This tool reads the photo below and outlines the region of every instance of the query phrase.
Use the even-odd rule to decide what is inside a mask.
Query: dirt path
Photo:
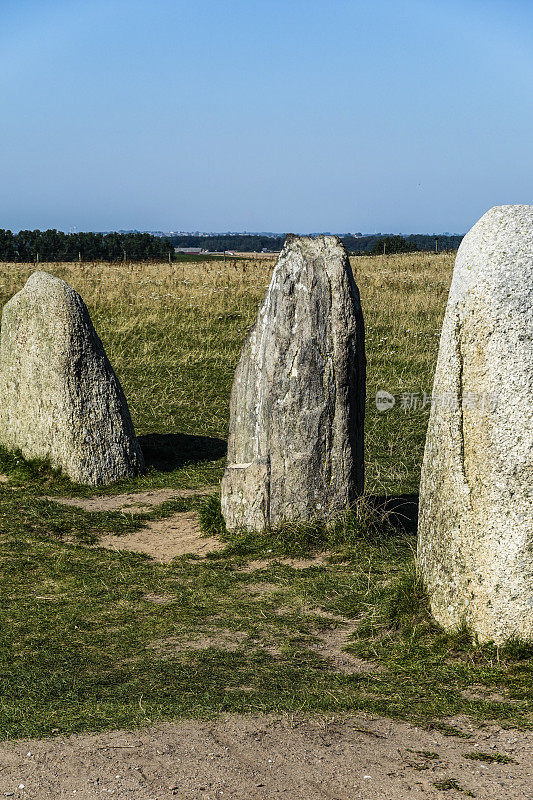
[[[221,540],[215,537],[206,537],[201,528],[198,516],[195,512],[180,512],[162,519],[149,521],[139,530],[125,535],[106,534],[100,537],[96,546],[114,550],[122,550],[147,554],[153,559],[162,563],[169,563],[178,556],[186,554],[194,554],[202,557],[208,553],[223,549],[225,545]]]
[[[208,553],[223,549],[224,545],[218,538],[204,536],[197,514],[192,512],[179,512],[165,518],[147,521],[143,528],[133,533],[124,535],[106,534],[100,536],[96,546],[117,551],[123,550],[131,552],[144,553],[160,563],[169,563],[178,556],[188,554],[204,556]],[[209,495],[218,490],[218,486],[208,486],[195,489],[165,489],[90,498],[48,497],[46,499],[68,506],[80,507],[89,512],[108,511],[122,511],[130,514],[147,512],[168,500]]]
[[[240,571],[244,573],[251,573],[257,570],[266,569],[275,562],[280,564],[289,566],[295,569],[306,569],[312,567],[321,567],[328,564],[329,552],[324,552],[312,558],[294,558],[290,557],[284,558],[257,559],[251,561],[244,567]]]
[[[219,490],[219,486],[208,486],[195,489],[184,489],[180,490],[168,488],[141,492],[85,498],[48,496],[46,499],[64,505],[78,507],[90,512],[123,510],[132,513],[143,513],[168,500],[209,495]]]
[[[330,723],[270,715],[263,717],[230,716],[211,722],[186,721],[150,727],[137,731],[8,742],[0,745],[0,796],[21,800],[68,799],[85,800],[107,797],[122,800],[268,800],[279,797],[298,800],[398,800],[417,796],[453,800],[474,795],[481,800],[531,800],[533,789],[531,766],[533,732],[503,731],[493,726],[472,728],[463,720],[453,722],[472,735],[466,740],[384,719],[352,716]],[[504,753],[519,763],[485,763],[464,758],[471,752]]]

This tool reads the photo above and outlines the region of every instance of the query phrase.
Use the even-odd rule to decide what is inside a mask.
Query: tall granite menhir
[[[244,345],[236,372],[231,396],[228,462],[222,484],[222,510],[228,529],[240,528],[259,531],[286,521],[328,520],[348,507],[363,490],[363,434],[365,391],[364,325],[358,291],[347,255],[339,239],[333,236],[301,237],[289,235],[278,260],[256,324]]]
[[[441,338],[421,480],[418,554],[420,570],[428,588],[433,615],[447,630],[466,624],[480,640],[501,643],[512,637],[533,640],[533,206],[501,206],[489,210],[464,238],[457,256]]]
[[[79,295],[63,281],[40,270],[31,276],[24,287],[4,306],[0,339],[0,443],[10,449],[19,449],[25,458],[48,458],[54,467],[62,469],[73,481],[93,485],[103,484],[138,473],[143,468],[143,456],[136,438],[125,397],[92,324],[87,308]]]

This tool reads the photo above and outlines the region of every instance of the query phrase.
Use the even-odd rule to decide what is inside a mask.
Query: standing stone
[[[240,528],[260,531],[288,520],[328,519],[347,508],[363,490],[363,433],[365,388],[364,326],[358,291],[347,255],[339,239],[333,236],[303,237],[289,235],[279,257],[256,323],[244,345],[235,376],[230,403],[230,424],[227,467],[222,483],[222,509],[228,530]]]
[[[455,629],[464,622],[480,640],[501,643],[512,637],[533,638],[533,206],[500,206],[489,210],[464,238],[458,253],[442,331],[421,480],[418,555],[420,572],[427,585],[434,617],[447,629]]]
[[[143,468],[143,456],[136,439],[125,396],[109,362],[82,298],[62,280],[40,270],[31,276],[24,287],[4,306],[0,339],[0,444],[10,449],[20,449],[25,458],[49,459],[53,467],[62,469],[73,481],[92,485],[103,484],[138,473]]]

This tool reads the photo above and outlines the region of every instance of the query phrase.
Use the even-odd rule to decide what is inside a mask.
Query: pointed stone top
[[[316,256],[322,255],[329,251],[333,251],[337,249],[344,254],[346,254],[342,241],[338,236],[330,235],[308,236],[301,236],[294,234],[287,234],[283,248],[298,249],[307,255]]]
[[[27,284],[35,281],[52,280],[62,280],[48,272],[44,270],[37,270],[27,279]]]
[[[66,281],[43,270],[38,270],[31,275],[20,292],[37,294],[45,296],[51,294],[57,295],[58,293],[79,295]]]
[[[43,270],[38,270],[29,277],[23,289],[30,289],[44,287],[44,286],[59,285],[66,286],[70,288],[67,283],[63,280]]]
[[[464,243],[468,244],[471,239],[475,239],[478,245],[491,246],[505,252],[509,250],[520,251],[525,242],[533,245],[533,205],[504,205],[491,208],[482,216],[466,235],[460,249]]]
[[[339,277],[345,272],[353,281],[353,275],[349,259],[343,244],[339,237],[331,235],[307,236],[300,236],[293,234],[288,234],[286,238],[275,268],[273,280],[280,271],[287,270],[294,274],[307,266],[312,264],[324,270],[330,279],[335,275]]]
[[[472,288],[482,291],[484,286],[489,290],[496,285],[501,285],[508,292],[525,290],[533,278],[533,205],[503,205],[494,207],[487,211],[465,236],[458,250],[450,294],[450,300],[457,300]]]

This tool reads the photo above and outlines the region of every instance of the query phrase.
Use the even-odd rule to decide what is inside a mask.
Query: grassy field
[[[417,582],[414,566],[416,499],[439,335],[453,263],[452,255],[415,254],[353,259],[365,314],[368,367],[366,441],[367,496],[354,514],[327,532],[313,525],[258,535],[229,536],[222,527],[217,497],[170,500],[145,513],[91,512],[53,502],[59,495],[90,496],[94,491],[73,485],[43,464],[27,464],[12,454],[0,453],[0,470],[9,480],[0,484],[1,629],[0,634],[0,733],[4,738],[137,725],[182,716],[204,717],[222,712],[308,711],[323,714],[359,710],[413,720],[451,730],[448,718],[458,714],[508,725],[531,725],[531,649],[514,642],[502,649],[472,645],[464,631],[447,636],[431,622],[423,589]],[[98,494],[164,488],[186,489],[218,484],[223,470],[230,387],[241,346],[269,280],[274,261],[266,259],[165,264],[41,264],[80,291],[124,388],[149,467],[145,476],[108,487]],[[127,535],[151,521],[183,510],[198,510],[207,532],[217,532],[227,547],[205,559],[184,556],[164,565],[138,554],[93,548],[103,531]],[[0,306],[21,287],[34,268],[27,265],[0,264]],[[392,410],[378,413],[374,400],[378,388],[393,393],[398,401]],[[335,643],[358,668],[342,669],[332,655]],[[287,559],[317,557],[306,569]]]

